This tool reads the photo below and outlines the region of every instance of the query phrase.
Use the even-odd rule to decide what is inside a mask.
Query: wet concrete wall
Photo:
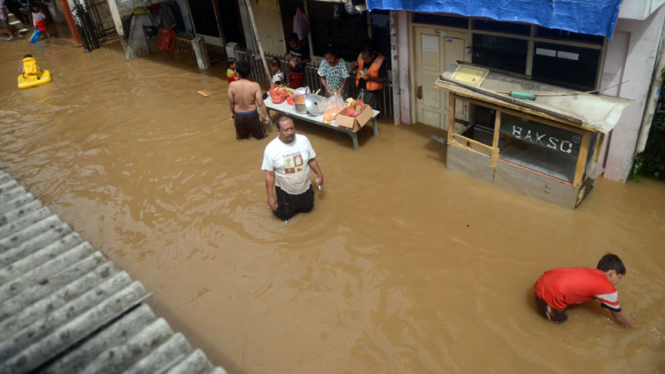
[[[608,87],[614,82],[627,82],[613,91],[617,96],[634,100],[634,104],[625,109],[619,122],[611,134],[607,151],[607,157],[605,161],[605,177],[611,179],[625,182],[631,171],[642,120],[648,97],[650,85],[665,18],[665,8],[661,7],[658,11],[654,13],[644,21],[620,19],[618,20],[614,38],[609,40],[601,87]]]
[[[165,2],[164,0],[108,0],[109,6],[117,31],[119,35],[126,36],[129,31],[129,23],[133,14],[133,9],[137,7],[149,6],[151,4],[155,4]],[[185,27],[188,31],[193,33],[193,29],[186,1],[188,0],[176,0],[182,14]]]
[[[275,54],[282,55],[286,53],[286,45],[282,19],[279,3],[275,1],[252,1],[252,6],[260,37],[263,49],[266,54]],[[243,2],[246,0],[238,0]]]
[[[624,0],[622,2],[619,14],[619,19],[628,19],[643,20],[647,18],[660,7],[665,4],[665,0]]]

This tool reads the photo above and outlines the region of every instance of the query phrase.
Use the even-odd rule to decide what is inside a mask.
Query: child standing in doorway
[[[288,41],[286,59],[290,63],[289,82],[289,87],[295,89],[302,87],[304,83],[306,64],[311,62],[310,50],[305,46],[301,44],[297,34],[293,33],[289,37]]]
[[[46,17],[37,4],[32,4],[32,15],[33,23],[34,27],[44,34],[48,40],[53,37],[49,34],[46,22]]]
[[[235,58],[229,58],[227,61],[228,68],[227,73],[227,77],[228,83],[239,80],[239,79],[236,72],[236,68],[237,62]]]
[[[281,65],[279,60],[275,58],[274,58],[270,60],[270,67],[273,73],[272,82],[274,84],[281,85],[285,83],[284,73],[281,68]]]

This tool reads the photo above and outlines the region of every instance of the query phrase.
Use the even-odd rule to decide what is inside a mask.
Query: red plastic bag
[[[276,104],[280,104],[282,103],[290,97],[290,93],[286,90],[284,89],[278,90],[278,85],[272,84],[270,91],[269,89],[269,94],[273,103]]]
[[[310,29],[310,25],[306,15],[302,12],[300,8],[298,8],[293,20],[293,30],[298,36],[300,40],[304,39],[309,33]]]
[[[358,100],[357,102],[353,104],[346,108],[346,116],[351,117],[356,117],[362,112],[364,107],[364,102],[363,104],[362,100]]]

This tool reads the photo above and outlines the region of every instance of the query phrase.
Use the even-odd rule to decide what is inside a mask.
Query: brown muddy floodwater
[[[146,59],[125,62],[121,42],[87,54],[71,47],[21,41],[0,44],[0,169],[10,173],[94,245],[154,293],[149,303],[231,374],[500,373],[665,373],[665,185],[645,180],[624,184],[602,179],[577,211],[570,211],[446,170],[443,145],[429,140],[433,128],[380,124],[380,136],[374,139],[370,127],[362,130],[360,151],[354,153],[349,136],[302,123],[297,130],[310,138],[327,181],[325,191],[316,194],[315,210],[286,224],[272,217],[267,207],[261,162],[266,140],[237,141],[227,106],[224,69],[207,74]],[[596,301],[572,308],[568,323],[555,327],[536,314],[531,285],[548,268],[567,266],[593,266],[608,250],[621,255],[629,271],[618,287],[623,308],[640,328],[624,330]],[[52,70],[53,83],[20,92],[16,87],[17,66],[23,54],[33,53],[41,67]],[[206,99],[196,92],[204,88],[214,92]]]

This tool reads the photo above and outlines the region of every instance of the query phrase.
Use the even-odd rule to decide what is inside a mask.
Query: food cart
[[[595,93],[581,92],[489,71],[472,66],[452,64],[435,83],[435,87],[448,91],[447,167],[452,170],[531,196],[569,208],[577,207],[593,187],[594,179],[604,171],[598,164],[604,139],[617,123],[623,110],[633,101]]]

